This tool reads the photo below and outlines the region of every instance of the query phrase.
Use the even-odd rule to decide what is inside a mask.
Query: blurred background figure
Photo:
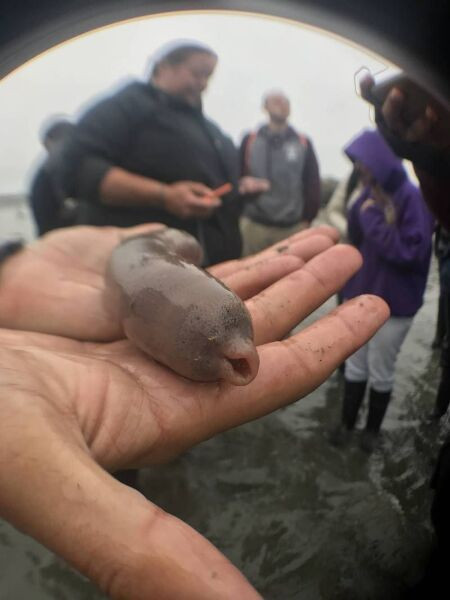
[[[90,108],[77,124],[73,135],[65,146],[62,159],[57,166],[57,175],[67,193],[83,201],[82,222],[93,225],[131,226],[147,222],[160,222],[172,227],[185,230],[195,236],[202,245],[205,256],[204,266],[241,256],[239,221],[241,203],[238,197],[238,153],[231,139],[203,115],[202,96],[215,69],[218,58],[212,48],[194,40],[179,39],[164,45],[151,58],[150,80],[134,81]],[[231,184],[222,201],[213,191],[227,183]],[[245,193],[245,184],[240,191]]]
[[[334,226],[339,232],[341,242],[348,242],[347,227],[347,213],[362,191],[362,186],[358,170],[355,166],[349,175],[334,186],[331,196],[313,221],[312,225],[316,226],[324,224]]]
[[[294,129],[289,123],[290,101],[282,91],[271,91],[264,96],[263,107],[269,118],[269,122],[254,132],[245,135],[241,145],[241,167],[243,175],[250,175],[270,182],[270,188],[246,202],[241,220],[241,229],[244,247],[243,255],[253,254],[309,226],[320,208],[320,183],[319,166],[311,140]]]
[[[62,145],[72,133],[74,126],[66,117],[53,117],[45,122],[41,129],[40,136],[41,141],[47,153],[46,159],[37,171],[32,181],[29,192],[29,202],[39,236],[54,229],[73,225],[76,220],[77,203],[73,200],[66,197],[61,187],[52,175],[51,165],[61,151]]]
[[[348,240],[359,249],[363,258],[363,266],[358,272],[343,288],[342,297],[347,300],[364,293],[375,294],[382,297],[390,307],[391,317],[370,341],[345,362],[344,390],[341,423],[331,434],[330,441],[335,445],[341,445],[349,439],[349,434],[354,427],[369,382],[369,402],[367,422],[361,438],[361,448],[369,453],[373,450],[392,394],[396,359],[416,313],[422,304],[430,262],[432,246],[433,219],[424,203],[420,192],[409,180],[400,160],[392,151],[377,131],[365,130],[346,147],[345,152],[355,166],[364,187],[358,198],[348,210]]]

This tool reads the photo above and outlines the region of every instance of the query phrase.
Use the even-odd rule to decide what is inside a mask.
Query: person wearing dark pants
[[[345,365],[343,405],[341,423],[331,434],[330,440],[335,446],[346,442],[355,425],[368,386],[368,416],[361,439],[361,448],[369,453],[373,450],[392,395],[394,380],[396,359],[416,313],[422,304],[430,262],[432,246],[433,220],[423,201],[420,191],[409,180],[401,162],[377,131],[365,130],[346,146],[345,152],[358,170],[363,187],[359,196],[348,210],[348,239],[362,254],[363,266],[341,291],[343,299],[348,300],[364,293],[376,294],[386,301],[391,311],[391,317],[369,342],[346,360]]]

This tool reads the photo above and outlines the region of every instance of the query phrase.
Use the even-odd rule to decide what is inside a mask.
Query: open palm
[[[242,575],[206,540],[187,525],[157,508],[135,491],[115,481],[107,471],[164,462],[189,447],[217,433],[270,412],[309,393],[327,377],[342,360],[370,338],[387,317],[387,308],[381,300],[370,296],[356,299],[289,339],[278,343],[295,325],[343,285],[361,264],[359,254],[350,247],[336,246],[322,252],[301,267],[294,256],[257,263],[246,262],[245,275],[231,263],[217,268],[223,278],[233,278],[238,288],[257,289],[283,269],[291,272],[246,302],[253,320],[260,361],[260,372],[250,385],[238,388],[224,383],[197,383],[185,379],[144,356],[126,340],[104,343],[82,342],[45,334],[3,330],[0,335],[1,434],[0,511],[4,517],[60,554],[116,599],[248,599],[260,597]]]
[[[156,230],[164,226],[158,224],[149,224],[125,229],[114,227],[75,227],[51,232],[11,257],[2,266],[0,304],[0,326],[11,328],[59,335],[81,340],[100,341],[110,341],[124,337],[121,325],[113,316],[113,308],[105,302],[105,269],[113,248],[124,239]],[[222,279],[243,298],[248,297],[299,266],[299,260],[307,260],[333,244],[337,234],[331,227],[322,227],[293,237],[282,246],[282,253],[273,248],[247,259],[232,261],[210,268],[211,272]],[[251,265],[260,262],[258,276],[249,279],[246,273]]]

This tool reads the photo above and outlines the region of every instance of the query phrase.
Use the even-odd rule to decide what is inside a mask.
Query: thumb
[[[191,191],[195,194],[201,196],[208,195],[208,196],[213,194],[213,190],[209,187],[199,182],[190,182],[189,185]]]
[[[43,406],[40,398],[31,398],[28,392],[13,402],[9,411],[2,402],[1,421],[9,423],[0,437],[2,465],[0,472],[0,514],[21,529],[61,556],[88,577],[113,599],[142,600],[153,598],[160,600],[259,599],[259,595],[233,565],[209,542],[186,524],[156,507],[137,492],[119,483],[96,463],[88,452],[80,433],[72,430],[50,406]],[[24,408],[16,411],[17,403]]]

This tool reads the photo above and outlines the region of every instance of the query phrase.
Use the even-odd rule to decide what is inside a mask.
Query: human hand
[[[208,218],[214,210],[221,206],[221,202],[220,198],[214,195],[214,190],[199,182],[187,181],[181,181],[164,186],[163,201],[163,206],[169,212],[182,219],[195,218]]]
[[[365,211],[369,208],[373,206],[376,206],[376,203],[374,199],[372,198],[367,198],[361,205],[359,210],[360,210],[361,213]]]
[[[388,129],[399,138],[408,142],[420,142],[439,149],[443,149],[450,146],[450,132],[449,128],[450,116],[442,107],[437,108],[437,104],[433,97],[429,94],[429,101],[423,103],[422,109],[413,111],[409,109],[408,105],[415,93],[423,97],[427,93],[415,83],[407,92],[396,85],[389,91],[383,103],[379,109]],[[360,87],[362,97],[373,103],[372,89],[375,84],[374,78],[368,74],[361,78]]]
[[[344,359],[369,339],[388,317],[388,309],[381,299],[366,296],[351,300],[288,340],[275,342],[337,290],[362,264],[356,249],[342,245],[327,249],[246,303],[253,319],[261,370],[251,384],[239,388],[221,383],[195,383],[179,376],[146,357],[125,340],[107,344],[85,343],[36,333],[0,331],[0,457],[0,514],[65,558],[115,599],[139,600],[151,597],[167,600],[251,599],[260,597],[242,575],[207,541],[187,525],[156,507],[135,491],[117,482],[106,472],[164,462],[202,440],[263,415],[300,398],[319,385]],[[245,266],[248,280],[263,264],[252,259]],[[235,277],[240,273],[229,263],[221,266],[222,272]],[[291,255],[277,257],[295,260]]]
[[[360,206],[360,212],[362,213],[370,207],[375,206],[382,210],[384,215],[385,221],[388,225],[393,225],[396,220],[396,211],[395,206],[390,195],[386,193],[380,185],[377,183],[371,186],[371,197],[367,198]]]
[[[239,179],[239,183],[238,190],[241,195],[258,194],[270,190],[271,185],[269,180],[263,178],[259,178],[250,176],[244,176]]]
[[[121,325],[113,316],[112,307],[105,304],[105,270],[113,248],[126,238],[152,231],[164,225],[148,224],[130,228],[98,227],[75,227],[53,231],[8,258],[0,267],[0,327],[33,331],[92,341],[110,341],[124,337]],[[291,238],[283,243],[284,252],[278,252],[279,244],[257,255],[241,261],[232,261],[215,267],[210,270],[243,298],[253,295],[299,266],[299,261],[306,261],[333,244],[337,239],[335,229],[323,227]],[[248,267],[258,263],[254,278],[248,278]]]
[[[107,263],[114,247],[126,238],[154,231],[165,226],[160,224],[148,224],[130,228],[102,227],[73,227],[52,231],[11,256],[0,265],[0,327],[42,332],[74,338],[99,341],[116,339],[123,336],[120,324],[114,321],[104,305],[105,273]]]

